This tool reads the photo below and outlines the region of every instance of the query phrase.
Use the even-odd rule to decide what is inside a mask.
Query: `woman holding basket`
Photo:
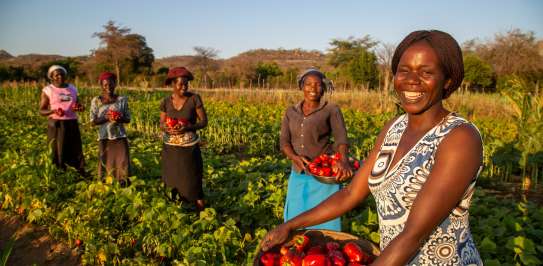
[[[434,30],[428,31],[413,31],[397,46],[391,64],[394,75],[394,87],[405,113],[389,121],[379,135],[366,163],[348,186],[333,195],[316,207],[280,225],[265,236],[262,246],[263,251],[285,241],[292,230],[324,222],[337,217],[354,208],[371,193],[376,200],[379,225],[381,254],[371,265],[483,265],[469,227],[469,206],[482,165],[482,140],[478,129],[470,122],[444,107],[443,100],[449,97],[461,84],[464,74],[462,54],[460,47],[454,38],[445,32]]]
[[[335,166],[336,177],[339,182],[351,177],[353,172],[348,162],[348,145],[346,129],[342,114],[338,106],[322,99],[325,91],[333,89],[331,83],[320,70],[311,68],[299,75],[298,84],[303,93],[304,99],[297,104],[288,108],[282,121],[281,127],[280,146],[282,151],[292,162],[292,169],[290,174],[284,211],[284,220],[287,221],[304,212],[316,206],[322,201],[339,190],[340,184],[327,184],[319,182],[315,177],[309,174],[309,167],[310,161],[322,154],[330,151],[330,137],[334,138],[334,145],[342,157]],[[322,224],[315,225],[308,227],[341,231],[341,222],[338,218]]]
[[[160,105],[160,125],[163,132],[162,171],[162,177],[166,185],[171,188],[172,200],[179,196],[180,200],[193,202],[198,210],[203,210],[205,207],[202,185],[203,171],[203,163],[200,149],[198,144],[199,138],[195,131],[205,128],[207,124],[207,118],[203,103],[199,95],[189,91],[189,81],[193,80],[193,74],[184,67],[176,67],[169,70],[165,84],[172,87],[172,94],[163,99]]]

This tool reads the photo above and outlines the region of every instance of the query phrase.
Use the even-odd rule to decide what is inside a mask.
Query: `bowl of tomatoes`
[[[286,242],[271,249],[265,252],[259,251],[252,264],[258,266],[291,265],[370,265],[380,253],[379,248],[372,242],[347,233],[329,230],[299,230],[292,233],[290,237]]]
[[[337,153],[330,155],[324,153],[316,157],[306,166],[308,170],[309,174],[313,176],[319,181],[323,183],[334,184],[341,183],[336,179],[337,173],[334,166],[340,160],[342,155],[338,151]],[[361,164],[359,160],[349,157],[348,161],[349,161],[351,167],[355,172],[359,169]]]

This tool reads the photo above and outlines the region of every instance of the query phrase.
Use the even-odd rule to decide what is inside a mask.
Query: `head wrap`
[[[54,71],[59,70],[61,70],[64,74],[65,75],[67,74],[67,70],[63,67],[59,65],[53,65],[51,66],[50,66],[48,70],[47,76],[50,80],[52,78],[51,75],[52,75]]]
[[[103,80],[111,79],[116,80],[116,75],[110,72],[102,72],[99,77],[99,82],[101,82]]]
[[[170,68],[167,75],[167,79],[165,81],[165,85],[169,85],[173,79],[177,78],[178,77],[182,77],[187,79],[187,81],[190,81],[194,79],[193,74],[188,70],[184,67],[173,67],[175,68]]]
[[[323,91],[333,91],[334,87],[332,81],[326,78],[325,74],[315,68],[310,68],[301,73],[298,77],[298,85],[301,90],[302,90],[305,79],[308,75],[314,75],[320,78],[322,83],[323,89]]]

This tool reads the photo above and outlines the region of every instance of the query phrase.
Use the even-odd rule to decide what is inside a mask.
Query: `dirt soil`
[[[4,212],[0,212],[0,255],[12,236],[14,236],[15,242],[6,265],[15,265],[19,266],[34,265],[81,265],[80,257],[76,249],[72,249],[64,243],[52,239],[46,228],[29,224],[21,220],[20,216],[14,216]]]

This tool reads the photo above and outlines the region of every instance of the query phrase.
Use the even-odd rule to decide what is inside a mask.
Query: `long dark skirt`
[[[129,174],[130,159],[129,158],[129,149],[128,142],[126,138],[120,138],[122,139],[108,140],[99,140],[99,151],[98,174],[100,177],[104,177],[104,175],[113,175],[117,180],[122,180],[127,178]]]
[[[82,151],[82,145],[80,132],[77,120],[59,120],[49,119],[47,133],[48,139],[48,143],[51,143],[52,153],[52,159],[54,164],[61,169],[65,169],[66,165],[74,167],[82,174],[84,174],[84,159]]]
[[[190,147],[182,147],[163,144],[162,157],[162,177],[166,185],[176,190],[180,195],[182,199],[193,202],[200,199],[203,199],[202,179],[203,175],[203,162],[199,145],[195,145]]]

